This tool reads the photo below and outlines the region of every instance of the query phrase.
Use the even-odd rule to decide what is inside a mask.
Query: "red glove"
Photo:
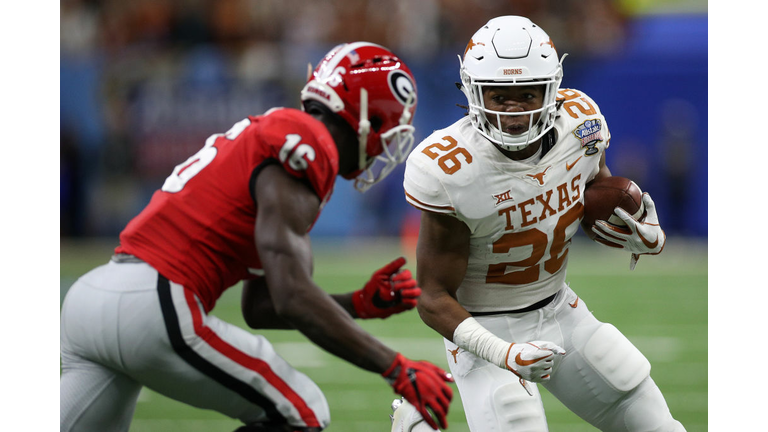
[[[382,375],[393,387],[395,392],[403,397],[418,410],[426,422],[434,429],[438,429],[438,423],[443,430],[448,427],[446,417],[452,396],[452,390],[444,382],[453,382],[453,378],[442,369],[426,361],[411,361],[398,353],[393,363]],[[438,418],[436,423],[428,409]]]
[[[414,308],[420,295],[421,291],[409,270],[399,271],[406,261],[404,257],[400,257],[374,273],[372,277],[363,288],[353,293],[352,299],[353,305],[358,317],[363,319],[376,318],[382,318]]]

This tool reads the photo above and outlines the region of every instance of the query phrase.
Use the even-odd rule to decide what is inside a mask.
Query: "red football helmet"
[[[301,101],[318,100],[341,117],[357,131],[359,140],[359,169],[344,178],[355,179],[355,188],[363,192],[382,179],[407,158],[414,141],[412,121],[415,113],[417,91],[414,77],[404,62],[383,46],[367,42],[355,42],[337,46],[328,53],[312,72],[307,83],[301,92]]]

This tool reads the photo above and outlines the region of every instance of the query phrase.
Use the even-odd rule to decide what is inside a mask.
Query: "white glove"
[[[531,396],[532,394],[526,385],[524,380],[530,381],[535,383],[547,381],[551,378],[552,367],[554,363],[555,354],[564,355],[566,351],[557,345],[547,341],[535,341],[524,343],[514,343],[510,345],[506,358],[505,367],[519,377],[520,383]]]
[[[592,229],[600,238],[632,253],[630,269],[633,270],[641,254],[659,254],[664,247],[666,240],[666,235],[659,225],[658,216],[655,209],[655,204],[647,192],[642,195],[642,201],[646,211],[646,216],[639,221],[634,219],[630,214],[620,207],[615,207],[614,212],[627,226],[623,227],[618,227],[601,220],[596,221]]]

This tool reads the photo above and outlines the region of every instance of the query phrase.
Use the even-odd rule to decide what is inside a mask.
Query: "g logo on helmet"
[[[388,77],[388,82],[390,89],[395,97],[401,104],[406,105],[412,93],[414,93],[415,87],[413,82],[409,76],[404,72],[400,70],[392,70]]]

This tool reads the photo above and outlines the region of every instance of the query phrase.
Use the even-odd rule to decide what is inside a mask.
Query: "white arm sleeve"
[[[454,331],[453,342],[458,346],[482,358],[487,361],[500,367],[506,369],[506,358],[511,344],[496,336],[482,326],[474,318],[470,317],[460,323]]]

